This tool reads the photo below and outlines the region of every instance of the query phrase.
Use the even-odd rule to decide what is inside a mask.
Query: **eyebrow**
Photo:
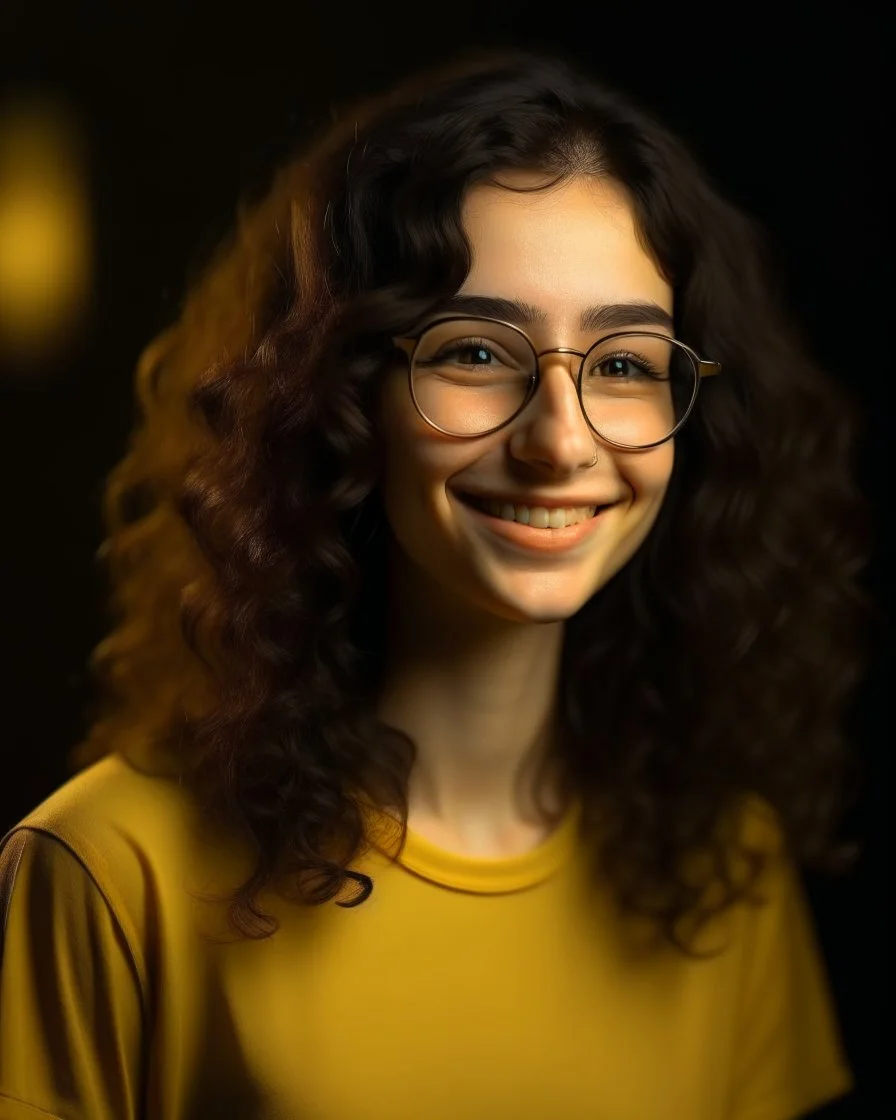
[[[628,326],[652,325],[661,327],[672,333],[674,329],[674,321],[669,312],[659,305],[650,301],[633,301],[588,307],[581,313],[580,324],[582,332],[611,330]],[[519,300],[470,294],[453,296],[440,305],[438,314],[460,313],[504,320],[518,326],[546,323],[548,316],[544,310]]]

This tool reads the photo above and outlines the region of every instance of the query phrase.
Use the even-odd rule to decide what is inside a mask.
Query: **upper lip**
[[[524,505],[530,507],[543,507],[548,509],[602,506],[613,504],[614,499],[596,499],[589,497],[571,495],[560,498],[534,495],[512,495],[504,494],[493,491],[486,492],[468,488],[456,491],[462,496],[471,496],[481,500],[495,500],[514,505]]]

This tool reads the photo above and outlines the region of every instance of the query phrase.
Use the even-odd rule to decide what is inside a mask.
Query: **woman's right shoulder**
[[[140,1079],[143,1035],[151,1020],[156,969],[166,934],[184,907],[177,890],[191,854],[184,846],[190,834],[189,804],[179,783],[139,771],[118,755],[108,756],[75,774],[5,833],[0,847],[0,1098],[30,1115],[77,1115],[104,1117],[137,1115],[138,1106],[133,1096]]]
[[[174,833],[180,833],[187,827],[190,815],[190,801],[183,787],[175,780],[138,769],[121,755],[115,753],[106,756],[77,773],[56,789],[11,828],[0,840],[0,859],[5,861],[11,844],[17,849],[30,842],[41,844],[40,837],[50,838],[67,848],[87,867],[101,874],[115,859],[155,849]]]
[[[7,831],[0,841],[0,920],[8,915],[14,890],[21,894],[65,893],[70,882],[78,881],[96,902],[106,904],[121,925],[127,940],[135,946],[144,941],[148,927],[168,899],[180,898],[189,871],[202,870],[201,850],[215,850],[202,842],[203,834],[198,814],[186,789],[176,779],[141,771],[119,754],[110,754],[77,773]]]

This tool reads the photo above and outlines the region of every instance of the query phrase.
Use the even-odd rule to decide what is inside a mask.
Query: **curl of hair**
[[[377,388],[396,353],[390,342],[460,287],[472,262],[461,219],[465,190],[515,167],[539,171],[552,183],[577,175],[608,176],[628,189],[641,236],[674,288],[677,336],[723,365],[723,375],[703,383],[694,412],[677,436],[674,474],[658,520],[635,557],[566,624],[561,681],[565,780],[581,797],[596,876],[611,884],[625,914],[647,916],[662,936],[688,953],[682,922],[702,923],[748,893],[770,854],[744,848],[750,874],[737,882],[729,858],[744,797],[769,805],[790,853],[808,868],[836,871],[857,851],[833,841],[839,816],[853,803],[860,768],[848,748],[843,719],[868,657],[873,610],[859,578],[871,555],[871,511],[852,474],[862,417],[858,403],[811,359],[783,313],[772,258],[755,224],[723,199],[680,142],[643,110],[580,72],[567,59],[511,51],[479,53],[349,107],[278,174],[265,197],[241,210],[233,233],[188,292],[179,319],[144,351],[135,376],[140,415],[126,454],[106,480],[104,556],[110,575],[114,624],[91,658],[101,695],[85,739],[71,753],[76,768],[116,750],[189,783],[210,819],[240,831],[258,856],[252,876],[228,897],[228,918],[240,936],[267,938],[279,924],[256,903],[263,887],[289,883],[294,900],[311,905],[334,900],[348,880],[361,885],[352,906],[368,898],[374,882],[349,868],[369,844],[362,801],[396,809],[404,841],[414,743],[374,716],[382,676],[387,532],[377,490],[383,459],[375,421]],[[685,868],[695,854],[706,858],[711,877],[695,882]],[[713,907],[703,905],[710,879],[723,885]]]

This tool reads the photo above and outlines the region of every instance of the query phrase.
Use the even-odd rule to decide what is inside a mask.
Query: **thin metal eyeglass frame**
[[[425,422],[440,433],[461,439],[480,438],[500,430],[515,420],[524,410],[535,396],[541,381],[540,359],[547,354],[553,353],[578,355],[581,359],[576,381],[577,396],[582,413],[591,431],[603,442],[623,450],[645,450],[664,444],[679,431],[691,414],[702,378],[719,375],[722,370],[721,363],[703,359],[688,345],[665,334],[644,330],[617,331],[600,337],[585,353],[569,347],[551,348],[538,352],[528,334],[518,326],[503,320],[487,317],[464,315],[454,315],[436,319],[412,336],[393,337],[393,343],[408,356],[408,387],[415,409]],[[416,398],[413,386],[414,358],[421,339],[429,330],[445,322],[470,322],[494,323],[512,329],[525,339],[533,354],[535,372],[531,375],[529,388],[521,405],[509,418],[498,425],[481,433],[463,434],[448,431],[437,425],[424,414]],[[588,418],[582,398],[582,378],[586,359],[598,346],[614,338],[651,335],[673,344],[684,350],[696,371],[693,394],[682,417],[670,433],[660,440],[644,445],[619,444],[602,435]]]

